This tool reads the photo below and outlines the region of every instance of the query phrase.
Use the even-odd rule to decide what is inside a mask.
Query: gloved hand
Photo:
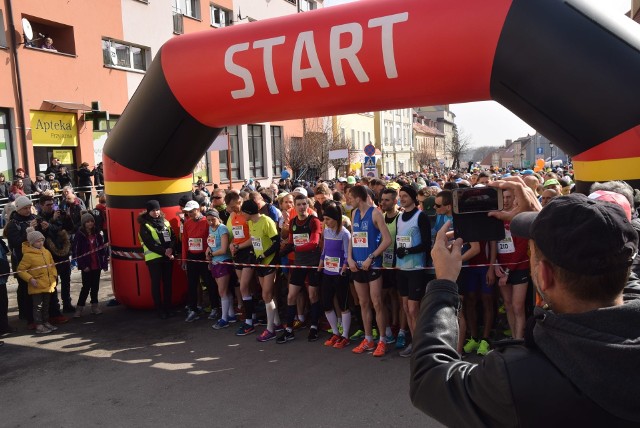
[[[401,259],[408,254],[408,249],[405,247],[400,247],[396,249],[396,256]]]

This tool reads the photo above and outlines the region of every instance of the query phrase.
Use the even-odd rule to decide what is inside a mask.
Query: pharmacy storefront
[[[78,139],[77,116],[75,113],[67,113],[43,111],[35,111],[30,111],[31,129],[31,137],[34,153],[35,164],[37,173],[44,173],[48,167],[52,158],[58,158],[62,165],[69,166],[73,170],[76,163],[76,153],[78,146]]]

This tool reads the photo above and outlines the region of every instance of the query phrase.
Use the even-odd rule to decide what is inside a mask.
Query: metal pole
[[[229,182],[228,188],[232,190],[232,179],[231,158],[231,148],[230,135],[227,131],[227,141],[228,145],[227,152],[227,171]]]

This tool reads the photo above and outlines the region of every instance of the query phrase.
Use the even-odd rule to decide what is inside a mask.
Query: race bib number
[[[262,252],[263,250],[262,240],[259,238],[252,237],[251,239],[253,248],[255,252]]]
[[[245,236],[243,226],[239,225],[237,226],[232,226],[232,231],[234,239],[241,239],[245,238]]]
[[[396,243],[398,248],[410,248],[412,247],[411,240],[411,236],[397,236],[396,239]]]
[[[394,257],[393,248],[392,248],[384,251],[383,256],[383,264],[385,265],[389,265],[389,266],[393,264]]]
[[[515,252],[515,247],[512,236],[510,230],[505,230],[505,238],[498,242],[497,250],[499,254],[509,254]]]
[[[202,251],[203,249],[203,239],[201,238],[189,238],[188,241],[188,250],[191,251]]]
[[[368,239],[367,232],[353,232],[352,237],[352,246],[355,248],[367,248],[368,246]]]
[[[214,235],[209,235],[207,239],[207,243],[209,247],[214,248],[216,247],[216,236]]]
[[[325,256],[324,263],[324,269],[328,271],[329,272],[339,273],[340,271],[340,258],[338,257],[333,257]]]
[[[309,243],[310,242],[308,233],[304,233],[306,234],[293,234],[293,240],[294,246],[301,246]]]

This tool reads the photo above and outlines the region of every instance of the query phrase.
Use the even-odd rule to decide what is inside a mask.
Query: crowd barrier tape
[[[93,250],[77,256],[68,260],[66,260],[49,264],[42,265],[25,270],[21,271],[15,271],[8,273],[4,274],[0,274],[0,278],[7,276],[16,275],[20,273],[27,272],[50,267],[55,266],[66,263],[70,263],[70,262],[94,253],[109,247],[109,244],[104,244]]]
[[[304,269],[317,268],[317,266],[291,265],[275,264],[240,263],[229,262],[217,262],[216,264],[222,264],[234,266],[261,268],[270,267],[268,268],[295,269]],[[144,260],[144,256],[140,253],[111,250],[111,254],[126,258],[138,260]],[[507,263],[485,264],[463,265],[462,268],[489,267],[497,265],[504,266],[518,265],[522,263],[529,262],[529,258],[518,262]],[[39,269],[46,267],[54,266],[69,262],[65,260],[60,262],[38,266],[24,271],[17,271],[4,274],[0,274],[0,278],[3,277]],[[70,259],[70,261],[92,254],[105,248],[109,248],[110,244],[105,244],[93,250]],[[212,263],[207,260],[201,260],[174,258],[173,261],[182,262]],[[397,267],[371,267],[372,270],[402,270]],[[413,270],[420,270],[435,271],[434,267],[424,267]]]

